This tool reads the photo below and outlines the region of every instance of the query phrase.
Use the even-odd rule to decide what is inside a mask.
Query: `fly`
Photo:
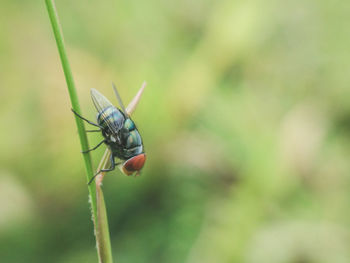
[[[131,175],[135,173],[137,176],[144,165],[146,158],[141,136],[135,124],[127,113],[115,85],[113,83],[113,88],[119,103],[121,109],[116,107],[104,96],[95,89],[91,89],[91,96],[97,112],[97,123],[94,123],[81,116],[72,109],[73,113],[83,120],[92,125],[99,128],[99,130],[87,130],[87,132],[102,132],[104,139],[94,147],[82,153],[86,153],[94,150],[104,143],[109,147],[111,154],[110,160],[111,164],[111,167],[107,169],[102,169],[96,173],[96,175],[87,183],[90,184],[99,172],[106,172],[114,170],[117,165],[121,165],[122,172],[127,175]],[[118,158],[122,162],[116,163],[114,158]]]

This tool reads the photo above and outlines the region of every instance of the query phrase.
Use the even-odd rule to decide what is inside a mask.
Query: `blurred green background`
[[[145,79],[149,85],[133,117],[143,137],[148,160],[140,178],[124,177],[119,171],[110,172],[103,182],[115,262],[214,263],[218,262],[281,263],[350,262],[350,109],[349,96],[350,36],[349,1],[308,0],[304,1],[248,0],[156,1],[107,1],[57,0],[57,6],[84,117],[94,120],[95,112],[88,90],[96,88],[116,104],[111,85],[112,80],[116,83],[127,105]],[[65,82],[44,1],[1,0],[0,15],[0,116],[1,120],[0,175],[0,263],[25,262],[81,263],[97,262],[91,217],[88,202],[85,171],[76,128]],[[96,167],[104,151],[102,147],[91,154]],[[98,134],[89,134],[90,145],[95,145],[102,137]]]

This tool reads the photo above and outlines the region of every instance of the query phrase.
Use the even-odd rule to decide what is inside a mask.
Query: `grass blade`
[[[102,172],[95,178],[96,186],[97,212],[97,219],[98,217],[97,223],[96,234],[97,244],[100,262],[112,262],[112,257],[110,239],[109,231],[107,214],[105,206],[104,198],[103,193],[101,187],[103,178],[106,172]],[[111,153],[108,147],[107,148],[102,159],[98,168],[98,171],[102,169],[107,169],[110,165],[110,161],[109,163]]]
[[[96,236],[96,240],[98,251],[99,263],[112,263],[112,258],[111,247],[110,242],[107,217],[104,200],[102,191],[99,186],[98,195],[96,195],[96,185],[91,183],[88,187],[90,200],[91,200],[92,213]],[[55,5],[53,0],[45,0],[46,5],[55,38],[61,61],[67,85],[72,107],[79,115],[81,113],[72,73],[70,67],[64,43],[63,34],[60,25]],[[82,152],[88,150],[88,142],[83,121],[75,115],[76,123],[80,140]],[[83,154],[87,178],[87,183],[94,176],[92,165],[91,158],[89,153]],[[98,199],[98,207],[97,204],[97,197]]]

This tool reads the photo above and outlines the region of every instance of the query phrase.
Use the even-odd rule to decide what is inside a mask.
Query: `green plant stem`
[[[67,85],[72,107],[76,112],[80,114],[81,112],[79,103],[72,74],[65,49],[62,31],[60,27],[58,18],[55,6],[53,0],[45,0],[50,19],[57,45],[62,64],[63,69]],[[88,142],[83,121],[75,115],[75,119],[77,127],[81,145],[82,151],[88,150]],[[88,154],[83,154],[85,165],[87,177],[88,181],[93,175],[93,170],[91,161],[90,154],[86,153]],[[92,184],[89,186],[89,190],[91,198],[91,202],[93,213],[94,218],[96,218],[96,191],[95,186],[96,185]]]
[[[99,188],[99,202],[97,206],[96,188],[96,184],[91,183],[88,187],[91,202],[92,212],[96,236],[96,240],[98,251],[99,262],[104,263],[108,263],[112,262],[112,257],[110,241],[109,239],[108,224],[102,190]],[[54,2],[53,0],[45,0],[46,5],[55,38],[61,61],[67,85],[72,107],[77,113],[81,113],[73,78],[64,44],[63,36]],[[83,121],[75,115],[76,123],[80,140],[82,152],[88,150],[88,142]],[[91,158],[89,153],[83,154],[87,178],[87,183],[94,176],[92,165]],[[98,210],[102,211],[103,215],[98,216]],[[108,255],[102,258],[101,255]],[[108,238],[104,236],[108,234]],[[100,230],[101,226],[103,231]]]

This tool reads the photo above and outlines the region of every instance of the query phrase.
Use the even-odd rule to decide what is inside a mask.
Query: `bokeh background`
[[[214,263],[218,262],[275,263],[299,263],[350,262],[350,102],[350,64],[349,1],[308,0],[304,1],[251,0],[149,1],[107,1],[56,0],[83,114],[93,121],[95,112],[89,93],[90,88],[96,88],[116,103],[111,86],[112,80],[116,83],[127,105],[145,79],[149,85],[133,117],[143,137],[148,159],[141,177],[135,178],[123,176],[117,171],[110,173],[104,180],[104,190],[108,213],[115,262]],[[0,139],[0,262],[19,262],[88,263],[97,261],[84,169],[77,132],[59,59],[44,1],[1,0],[0,15]],[[104,151],[102,147],[91,154],[96,167]],[[89,134],[90,145],[95,145],[102,137],[98,134]]]

